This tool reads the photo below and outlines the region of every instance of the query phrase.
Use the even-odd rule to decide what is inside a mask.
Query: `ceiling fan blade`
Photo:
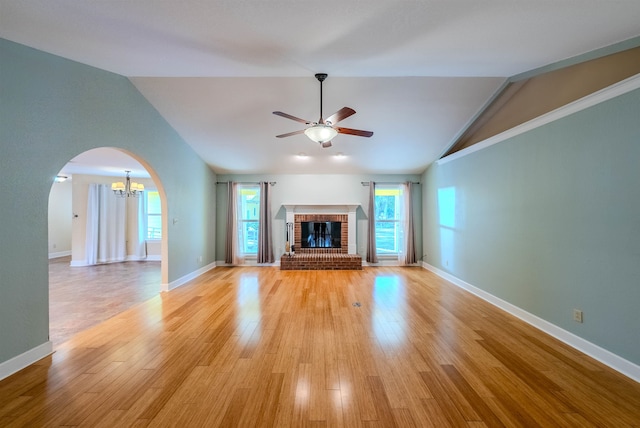
[[[310,124],[312,122],[293,116],[283,112],[278,111],[274,111],[273,114],[286,118],[302,123],[306,124]]]
[[[295,135],[302,134],[306,131],[304,130],[298,130],[300,131],[295,131],[283,134],[282,134],[275,136],[278,138],[282,138],[291,136]]]
[[[366,137],[371,137],[373,134],[373,132],[348,128],[338,127],[333,127],[339,132],[337,133]]]
[[[343,107],[343,108],[339,110],[335,113],[326,119],[325,122],[329,122],[333,125],[334,125],[340,121],[356,113],[355,110],[352,109],[348,107]]]
[[[330,141],[325,142],[321,143],[321,147],[324,148],[328,148],[332,146],[332,142]]]

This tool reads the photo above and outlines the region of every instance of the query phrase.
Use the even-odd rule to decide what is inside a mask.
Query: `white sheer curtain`
[[[148,224],[148,214],[146,193],[143,192],[137,199],[137,203],[136,242],[135,242],[133,258],[140,260],[146,259],[147,255],[146,243]],[[132,201],[136,201],[136,197],[130,200]]]
[[[126,207],[124,198],[116,198],[110,188],[103,184],[89,184],[86,231],[86,261],[89,265],[122,261],[126,260],[126,240],[125,235]]]
[[[400,243],[400,250],[398,259],[400,265],[409,265],[417,263],[416,262],[414,228],[412,193],[412,182],[407,182],[402,185],[401,192],[401,196],[402,200],[400,205],[402,206],[401,219],[402,240]]]

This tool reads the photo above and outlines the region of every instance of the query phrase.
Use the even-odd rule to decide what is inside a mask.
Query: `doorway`
[[[166,234],[157,224],[157,210],[153,210],[154,216],[149,227],[145,216],[144,223],[138,208],[149,199],[153,202],[160,198],[162,208],[167,207],[162,188],[142,164],[128,154],[113,148],[100,148],[87,151],[75,157],[60,171],[59,176],[67,181],[54,183],[50,192],[49,202],[49,335],[55,349],[75,335],[159,294],[163,278],[163,253],[166,243]],[[144,190],[136,195],[125,196],[118,203],[126,206],[123,210],[125,229],[122,257],[112,262],[89,263],[87,244],[87,224],[91,221],[87,212],[88,186],[100,186],[110,199],[118,197],[110,191],[111,183],[125,181],[125,171],[130,171],[131,180],[144,185]],[[146,233],[148,227],[153,236],[137,236]],[[139,245],[143,245],[143,254],[139,250]]]

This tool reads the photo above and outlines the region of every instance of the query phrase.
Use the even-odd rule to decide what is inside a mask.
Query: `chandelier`
[[[131,171],[126,170],[125,173],[126,173],[125,182],[114,182],[111,187],[114,193],[118,197],[138,197],[144,189],[144,185],[136,182],[132,182],[129,175]]]

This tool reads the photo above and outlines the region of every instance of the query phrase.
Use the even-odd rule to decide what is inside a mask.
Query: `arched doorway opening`
[[[67,180],[54,183],[50,191],[49,202],[49,337],[55,348],[78,333],[159,294],[167,280],[167,208],[165,192],[158,177],[146,162],[132,154],[116,148],[97,148],[82,153],[70,160],[58,174]],[[117,216],[118,220],[106,219],[114,223],[99,227],[106,230],[118,229],[123,235],[115,239],[118,250],[114,252],[109,242],[106,256],[91,257],[87,244],[93,240],[90,230],[94,218]],[[112,182],[125,182],[125,171],[130,171],[131,181],[144,185],[144,191],[134,196],[119,198],[110,190]],[[89,190],[100,188],[106,203],[113,204],[118,208],[100,208],[100,216],[91,216]],[[102,241],[99,245],[101,249],[106,245]],[[117,215],[113,213],[113,209],[120,210]]]

